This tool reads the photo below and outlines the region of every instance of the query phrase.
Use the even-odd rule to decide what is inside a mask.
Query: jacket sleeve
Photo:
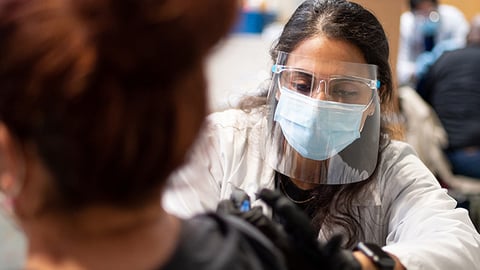
[[[442,5],[449,9],[445,12],[445,23],[449,23],[450,26],[449,33],[451,33],[451,38],[458,47],[462,47],[466,45],[466,38],[470,29],[470,26],[468,21],[465,17],[463,13],[457,8],[453,6],[447,5]]]
[[[186,163],[174,172],[169,179],[168,185],[163,195],[162,200],[163,205],[167,211],[180,217],[187,218],[197,214],[212,210],[215,210],[220,198],[221,179],[223,174],[215,126],[210,117],[207,120],[203,130],[191,150],[186,159]]]
[[[185,164],[171,175],[168,186],[163,196],[163,204],[166,210],[181,217],[187,217],[210,210],[215,210],[221,199],[229,199],[233,186],[239,187],[238,181],[243,181],[248,167],[245,161],[249,153],[249,144],[248,135],[250,130],[248,118],[245,112],[233,109],[212,114],[207,119],[201,134],[188,156]]]
[[[390,217],[388,233],[384,250],[397,256],[405,267],[410,270],[421,269],[434,269],[439,270],[446,269],[477,269],[480,264],[480,236],[474,227],[465,209],[456,208],[456,201],[448,195],[446,190],[441,188],[436,179],[421,162],[411,148],[404,143],[392,157],[383,157],[389,161],[383,177],[386,191],[383,200],[390,201],[389,213]]]

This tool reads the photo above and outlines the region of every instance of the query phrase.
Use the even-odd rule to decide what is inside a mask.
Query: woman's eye
[[[356,96],[358,95],[360,90],[357,84],[353,83],[343,82],[337,82],[335,83],[331,83],[330,88],[330,94],[334,96],[343,97],[349,97]]]
[[[328,92],[328,96],[331,100],[339,102],[354,104],[361,104],[365,105],[369,102],[372,96],[372,90],[365,84],[361,82],[347,81],[338,81],[330,84]]]
[[[290,80],[290,84],[294,90],[303,94],[310,94],[312,83],[313,77],[309,74],[301,72],[295,72],[291,74]]]
[[[309,94],[311,90],[311,83],[309,82],[293,82],[292,85],[293,86],[292,88],[299,92],[303,94]]]
[[[331,91],[331,95],[339,97],[354,97],[358,95],[358,91],[354,89],[344,88],[336,88]]]

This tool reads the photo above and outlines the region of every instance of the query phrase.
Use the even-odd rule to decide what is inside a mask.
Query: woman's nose
[[[314,88],[314,89],[311,94],[311,97],[316,99],[325,100],[327,99],[326,94],[326,88],[327,86],[326,81],[322,80],[318,82]]]

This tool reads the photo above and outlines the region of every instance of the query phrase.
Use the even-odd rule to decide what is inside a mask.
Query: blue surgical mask
[[[315,160],[324,160],[334,156],[360,137],[360,130],[362,115],[367,106],[361,105],[347,104],[316,99],[308,97],[286,89],[280,89],[281,94],[274,115],[274,120],[279,123],[285,138],[290,145],[303,157]]]

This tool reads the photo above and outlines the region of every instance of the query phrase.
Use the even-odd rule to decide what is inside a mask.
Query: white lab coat
[[[397,63],[397,78],[400,85],[408,84],[412,76],[416,71],[416,62],[417,58],[423,51],[423,37],[420,30],[415,23],[415,19],[412,12],[408,11],[402,14],[400,20],[400,34]],[[460,10],[453,6],[440,4],[438,10],[441,20],[436,39],[436,45],[446,40],[449,46],[444,46],[451,49],[464,47],[466,43],[466,36],[469,30],[469,24]]]
[[[362,215],[360,222],[365,233],[365,239],[358,239],[383,245],[385,250],[397,256],[405,267],[410,270],[421,269],[444,270],[459,269],[480,269],[480,236],[475,230],[466,210],[462,209],[455,209],[456,203],[438,183],[432,174],[423,164],[409,145],[398,141],[393,141],[382,153],[376,181],[355,203]],[[239,110],[230,110],[213,114],[209,117],[205,131],[193,151],[187,164],[171,176],[171,185],[166,191],[163,202],[167,211],[185,217],[202,211],[215,209],[220,200],[229,198],[233,186],[243,189],[253,197],[255,192],[261,187],[274,188],[274,170],[264,163],[266,132],[266,121],[259,109],[249,113]],[[323,240],[330,236],[320,230],[319,238]]]

